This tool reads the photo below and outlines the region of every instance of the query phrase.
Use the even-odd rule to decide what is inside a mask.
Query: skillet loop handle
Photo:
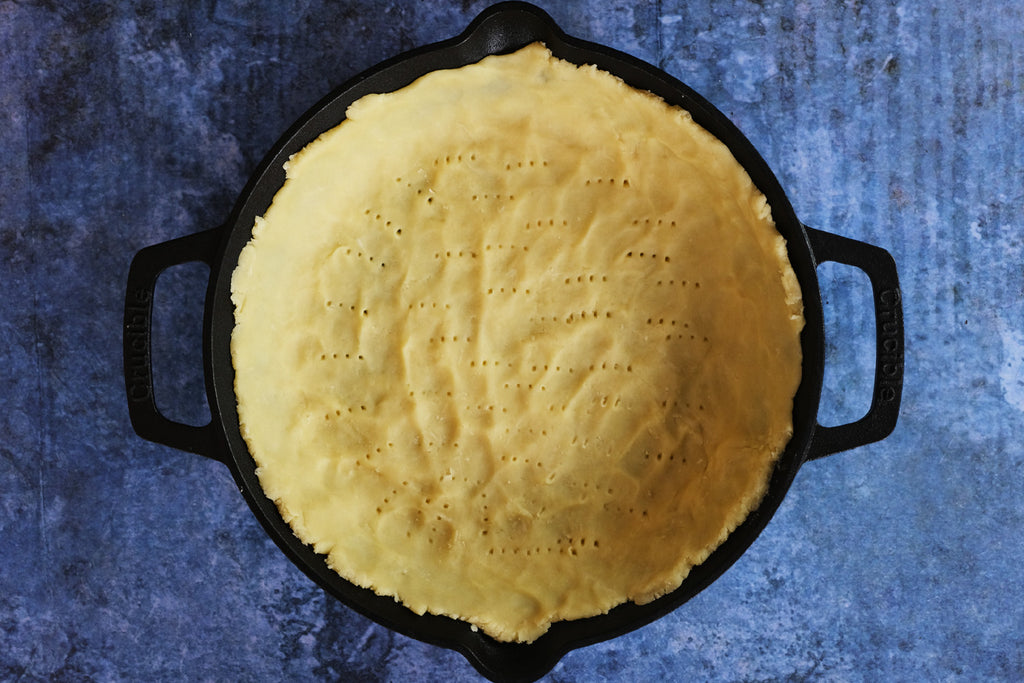
[[[169,267],[195,261],[212,265],[222,230],[218,228],[147,247],[138,252],[132,262],[128,274],[123,335],[125,385],[131,423],[136,433],[144,439],[222,461],[224,457],[217,445],[216,432],[212,422],[203,426],[194,426],[170,420],[159,411],[154,398],[151,347],[153,303],[155,285],[159,275]]]
[[[891,255],[883,249],[869,244],[804,226],[809,239],[816,264],[831,261],[859,268],[869,276],[872,288],[876,331],[876,362],[871,405],[866,415],[853,423],[831,427],[817,425],[808,455],[809,460],[876,442],[891,434],[897,422],[901,400],[904,369],[904,334],[902,300],[895,263]]]

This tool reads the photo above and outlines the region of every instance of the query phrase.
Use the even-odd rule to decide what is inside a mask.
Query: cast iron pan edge
[[[902,380],[902,318],[895,267],[889,254],[876,247],[804,227],[796,218],[788,200],[769,168],[743,135],[717,109],[676,79],[626,54],[565,35],[545,12],[523,2],[497,4],[481,13],[460,36],[395,57],[350,80],[316,105],[283,136],[252,176],[225,226],[142,250],[132,264],[126,301],[124,340],[126,385],[133,426],[142,437],[225,461],[256,517],[287,556],[324,589],[362,614],[400,633],[461,652],[480,673],[495,681],[531,681],[545,674],[570,650],[629,632],[670,612],[707,587],[742,555],[771,518],[804,461],[884,438],[896,424]],[[594,618],[554,624],[546,634],[530,645],[499,643],[463,622],[433,615],[418,616],[394,601],[342,580],[321,557],[299,541],[260,488],[252,460],[239,433],[229,344],[234,321],[229,279],[241,249],[249,239],[254,218],[263,213],[284,181],[283,163],[292,154],[343,120],[348,105],[366,93],[394,91],[430,71],[473,63],[490,54],[508,53],[535,41],[543,41],[556,56],[578,64],[595,64],[640,89],[648,90],[690,111],[696,121],[726,144],[768,198],[779,230],[787,240],[790,258],[803,290],[806,324],[801,340],[804,353],[803,379],[794,401],[794,437],[780,458],[766,496],[760,505],[702,565],[694,568],[679,589],[647,605],[625,604]],[[206,261],[212,270],[204,317],[204,362],[212,423],[203,427],[186,427],[165,419],[152,403],[148,337],[152,287],[160,270],[190,260]],[[875,390],[871,409],[861,421],[835,428],[821,428],[816,420],[824,363],[824,333],[815,265],[829,259],[860,267],[870,276],[875,297],[877,340]]]

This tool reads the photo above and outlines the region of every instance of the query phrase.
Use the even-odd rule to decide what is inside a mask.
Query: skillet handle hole
[[[875,349],[874,314],[871,283],[866,273],[859,268],[836,262],[825,262],[818,266],[817,271],[822,299],[825,336],[825,357],[821,404],[819,408],[818,421],[823,426],[837,426],[855,422],[867,414],[871,406],[875,368]]]
[[[200,262],[191,262],[168,268],[158,276],[154,290],[151,344],[154,400],[160,412],[170,420],[192,426],[202,426],[211,422],[211,413],[207,401],[203,365],[203,305],[211,270],[207,264]]]

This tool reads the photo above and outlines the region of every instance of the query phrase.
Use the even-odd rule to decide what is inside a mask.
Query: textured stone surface
[[[140,440],[128,425],[121,371],[121,321],[127,265],[139,248],[221,223],[260,158],[297,116],[345,79],[398,52],[459,33],[485,3],[288,2],[211,1],[185,4],[131,0],[121,3],[0,2],[0,255],[0,349],[0,678],[18,680],[476,680],[462,656],[393,634],[324,596],[265,536],[221,464]],[[806,465],[769,528],[734,567],[696,599],[658,622],[618,639],[570,653],[551,673],[550,680],[1019,679],[1024,676],[1024,591],[1021,587],[1024,520],[1024,139],[1024,10],[1015,2],[736,2],[580,3],[551,1],[543,5],[568,33],[610,45],[660,66],[704,95],[735,121],[776,171],[802,221],[889,249],[899,263],[907,320],[906,388],[900,425],[886,441]],[[872,365],[867,280],[858,270],[829,264],[820,268],[828,336],[822,423],[848,422],[866,410]],[[206,419],[199,354],[205,268],[194,264],[169,271],[158,286],[156,337],[158,401],[171,416],[196,424]]]

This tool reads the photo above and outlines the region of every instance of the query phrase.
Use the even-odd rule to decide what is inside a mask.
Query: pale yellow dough
[[[368,96],[351,105],[346,121],[305,148],[287,164],[287,180],[241,254],[231,283],[237,323],[232,338],[239,417],[263,487],[293,529],[346,579],[423,611],[464,619],[499,640],[533,641],[555,621],[598,615],[625,601],[644,603],[671,591],[756,507],[792,430],[792,400],[801,376],[802,309],[799,288],[765,199],[724,145],[693,123],[690,115],[599,70],[559,61],[540,44],[456,70],[434,72],[395,93]]]

